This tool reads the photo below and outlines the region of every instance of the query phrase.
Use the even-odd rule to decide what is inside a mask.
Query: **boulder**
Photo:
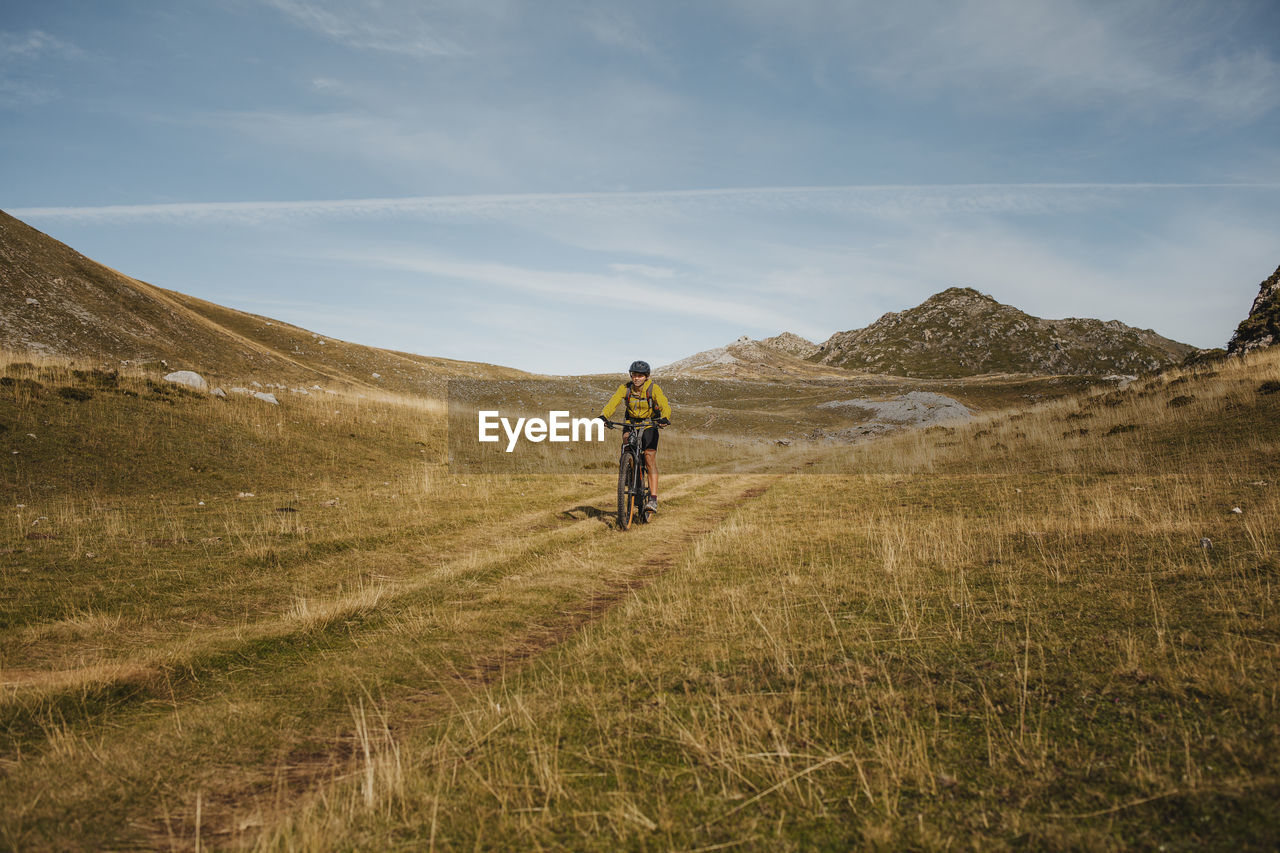
[[[253,395],[254,398],[273,405],[279,405],[279,402],[273,393],[263,392],[255,392]]]
[[[164,376],[164,380],[203,391],[208,389],[208,383],[201,375],[193,371],[185,370],[170,373]]]

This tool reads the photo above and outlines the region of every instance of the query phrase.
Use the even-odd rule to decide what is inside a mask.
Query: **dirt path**
[[[594,571],[596,583],[582,589],[581,594],[564,602],[552,619],[534,620],[494,642],[479,641],[470,654],[470,665],[437,676],[430,686],[398,697],[389,697],[382,710],[391,734],[425,725],[453,712],[471,697],[504,678],[517,674],[544,654],[569,641],[635,593],[658,581],[743,503],[763,494],[779,475],[691,477],[670,486],[664,495],[664,511],[654,523],[622,533],[615,530],[607,500],[598,499],[583,505],[591,510],[578,525],[595,525],[610,541],[604,551],[615,558],[628,538],[645,538],[644,555],[613,564],[606,574]],[[279,783],[272,790],[271,813],[277,817],[320,793],[326,785],[353,777],[357,773],[361,739],[353,726],[322,745],[312,744],[291,754],[285,763],[270,770],[275,779],[287,781],[287,795],[282,796]],[[204,795],[201,817],[202,837],[243,843],[262,821],[262,776]],[[171,847],[175,841],[194,846],[194,811],[189,809],[155,821],[152,839],[158,846]],[[597,548],[598,542],[569,539],[547,565],[573,563]]]
[[[613,528],[611,495],[568,501],[457,531],[450,558],[441,560],[439,542],[424,551],[422,572],[388,580],[377,589],[351,592],[311,603],[307,614],[273,616],[248,625],[213,631],[196,646],[139,650],[120,663],[121,687],[130,689],[140,677],[173,688],[175,672],[186,680],[161,698],[147,686],[141,698],[82,719],[97,734],[92,754],[102,765],[136,766],[147,743],[164,744],[164,760],[120,778],[120,800],[137,811],[122,816],[138,835],[102,839],[104,844],[141,844],[164,849],[247,844],[332,783],[348,777],[358,765],[360,738],[351,714],[341,714],[341,702],[356,702],[361,687],[350,686],[353,671],[376,683],[378,712],[393,734],[440,720],[489,686],[523,669],[602,619],[622,601],[663,577],[746,501],[762,494],[780,475],[672,475],[663,494],[663,511],[654,523],[622,533]],[[225,756],[217,767],[207,766],[210,736],[235,738],[240,721],[293,701],[304,727],[278,743],[245,750],[242,757]],[[61,673],[23,673],[30,680],[10,687],[10,700],[25,701],[111,683],[112,674],[86,670]],[[414,684],[392,674],[382,657],[385,646],[418,642],[414,663],[424,667]],[[76,765],[72,756],[34,743],[24,762],[10,766],[9,790],[21,788],[21,765],[34,759],[45,772]],[[427,611],[448,613],[450,633],[407,638],[396,621]],[[294,678],[328,683],[329,706],[313,709],[304,691],[272,681],[281,666]],[[51,819],[77,813],[79,794],[54,792],[43,807]],[[401,557],[419,547],[407,540],[359,554],[369,571],[377,574],[379,553]],[[304,641],[330,626],[334,636],[315,651]],[[225,660],[243,654],[247,665],[227,670]],[[156,715],[156,706],[172,702],[171,719]],[[203,731],[187,721],[189,715],[205,721]]]

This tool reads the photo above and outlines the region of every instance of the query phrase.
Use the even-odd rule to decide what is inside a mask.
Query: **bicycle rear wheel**
[[[634,512],[634,497],[632,493],[632,486],[635,470],[635,458],[631,453],[624,451],[620,459],[617,490],[617,520],[619,528],[623,530],[629,529]]]

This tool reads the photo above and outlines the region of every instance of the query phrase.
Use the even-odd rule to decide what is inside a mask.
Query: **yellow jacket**
[[[657,409],[657,417],[671,418],[671,408],[665,393],[650,378],[637,390],[633,390],[632,382],[623,383],[617,390],[603,408],[601,414],[607,418],[611,417],[614,411],[622,401],[626,399],[625,418],[633,420],[641,420],[655,417],[653,409]]]

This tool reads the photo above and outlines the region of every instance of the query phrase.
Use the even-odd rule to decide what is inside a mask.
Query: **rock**
[[[26,305],[38,306],[39,302],[37,299],[28,297],[25,301]]]
[[[1227,352],[1231,355],[1242,355],[1254,350],[1275,345],[1280,342],[1280,266],[1271,277],[1261,283],[1259,292],[1252,305],[1248,317],[1240,323],[1227,346]]]
[[[380,379],[381,375],[379,373],[375,372],[373,373],[372,374],[372,378],[376,379]]]
[[[225,399],[227,397],[227,393],[220,387],[215,387],[212,392],[211,391],[212,395],[216,397]]]
[[[279,405],[279,402],[273,393],[263,392],[260,391],[252,393],[254,398],[273,405]]]
[[[185,370],[170,373],[164,376],[164,380],[203,391],[208,389],[208,383],[201,375],[193,371]]]

